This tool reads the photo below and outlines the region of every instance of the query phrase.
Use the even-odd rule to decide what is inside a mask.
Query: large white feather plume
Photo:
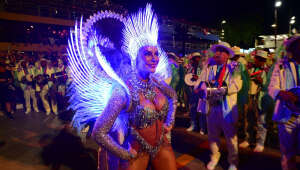
[[[109,40],[106,38],[98,38],[95,34],[95,30],[92,30],[92,25],[102,18],[112,18],[121,17],[120,15],[107,11],[100,13],[96,14],[84,23],[81,18],[80,24],[76,23],[74,30],[71,31],[71,35],[68,44],[68,52],[69,68],[73,82],[69,89],[70,101],[70,106],[75,112],[73,119],[73,126],[80,132],[85,127],[87,123],[101,115],[111,95],[113,83],[117,83],[124,87],[127,93],[128,89],[123,81],[114,71],[99,49],[99,45],[110,44]]]

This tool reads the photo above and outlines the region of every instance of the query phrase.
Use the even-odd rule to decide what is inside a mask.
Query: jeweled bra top
[[[150,126],[157,120],[164,120],[167,115],[168,109],[168,105],[166,102],[160,111],[157,111],[152,109],[146,108],[138,104],[133,104],[134,109],[133,110],[129,115],[129,120],[130,124],[137,128],[145,128]]]
[[[136,128],[145,128],[150,126],[157,120],[164,120],[166,117],[168,113],[168,101],[164,104],[161,110],[159,111],[142,106],[140,103],[139,95],[142,93],[145,97],[145,98],[150,100],[152,102],[155,96],[156,95],[154,90],[155,86],[151,81],[150,81],[146,83],[142,82],[138,82],[138,80],[133,78],[132,80],[129,80],[130,84],[133,87],[130,91],[132,97],[131,106],[132,109],[129,114],[129,123]]]

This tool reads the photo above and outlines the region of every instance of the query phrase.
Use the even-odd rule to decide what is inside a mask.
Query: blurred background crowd
[[[66,86],[68,85],[69,79],[66,68],[67,62],[66,54],[54,52],[23,52],[13,51],[10,53],[1,53],[0,62],[1,71],[0,69],[1,85],[2,103],[1,107],[4,112],[10,119],[14,119],[13,113],[18,109],[24,109],[26,115],[33,111],[37,112],[44,111],[48,116],[51,112],[57,115],[59,110],[65,109],[65,102]]]

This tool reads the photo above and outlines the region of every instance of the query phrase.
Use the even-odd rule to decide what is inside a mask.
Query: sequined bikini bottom
[[[131,134],[137,141],[141,146],[143,152],[144,151],[150,155],[152,159],[155,157],[160,148],[164,141],[164,128],[162,125],[161,129],[162,128],[161,134],[159,139],[155,146],[154,146],[150,144],[142,137],[138,131],[136,131],[132,126],[131,129]]]

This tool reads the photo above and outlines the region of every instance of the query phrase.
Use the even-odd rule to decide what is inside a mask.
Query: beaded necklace
[[[151,101],[153,101],[156,95],[154,82],[153,82],[151,78],[146,82],[143,81],[138,79],[136,75],[132,76],[132,79],[129,80],[131,84],[133,87],[133,98],[135,101],[139,101],[139,94],[142,93],[145,98]]]

